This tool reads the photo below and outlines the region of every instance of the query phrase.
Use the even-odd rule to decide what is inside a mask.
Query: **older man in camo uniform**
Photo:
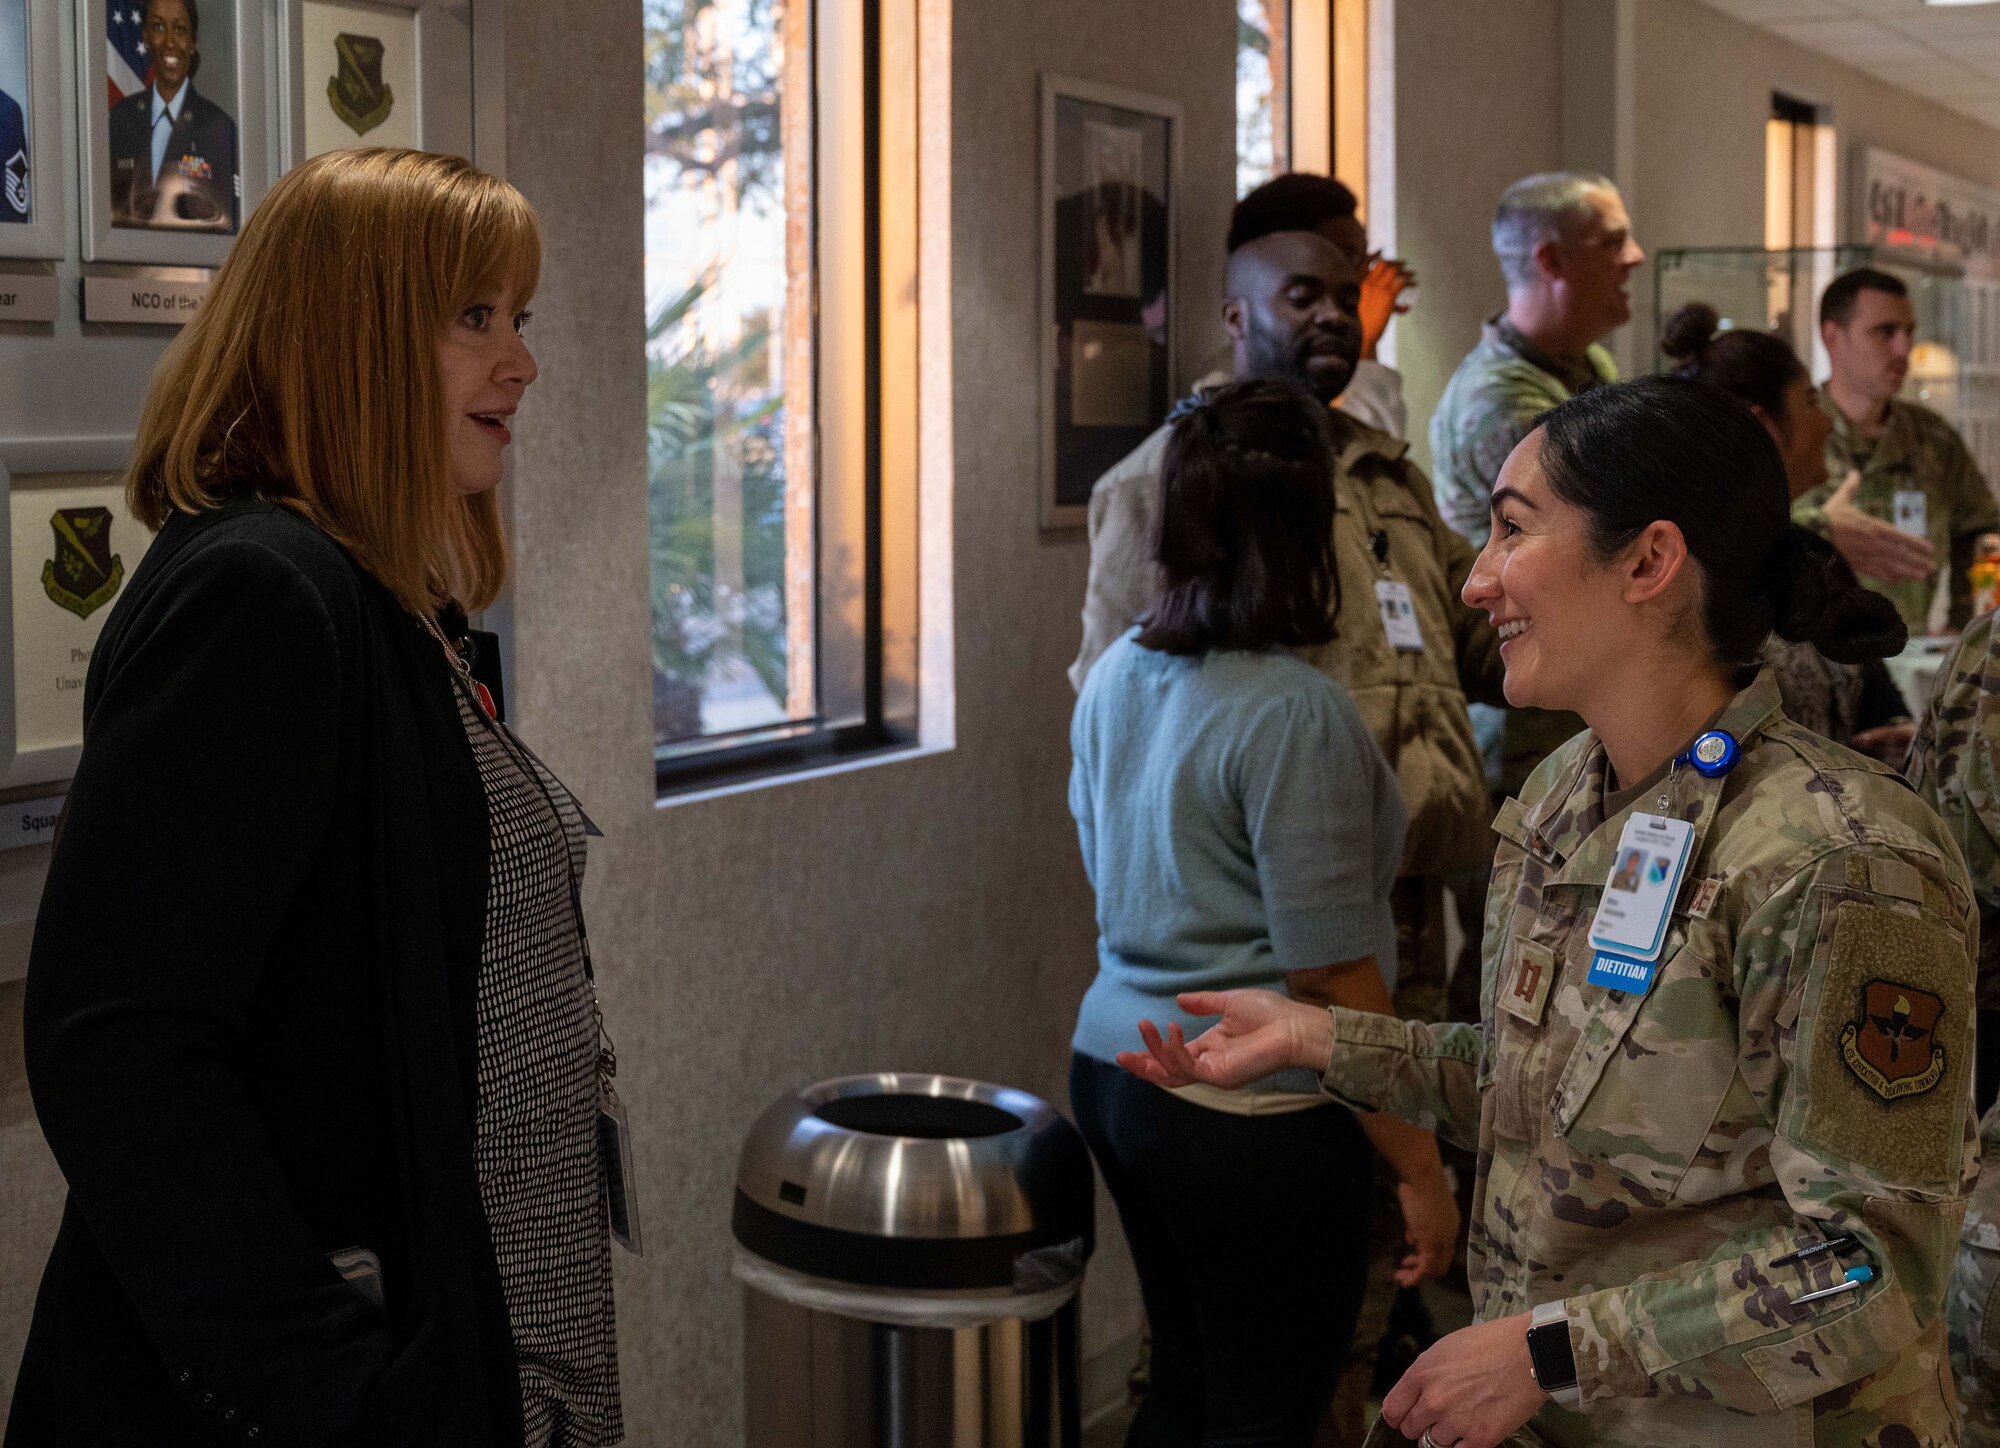
[[[1980,923],[1976,992],[1982,1046],[1982,1099],[1991,1092],[1986,1055],[2000,1038],[2000,638],[1994,613],[1987,613],[1969,627],[1942,669],[1904,769],[1917,791],[1937,809],[1964,856],[1977,901]],[[1963,1442],[1970,1448],[2000,1448],[2000,1303],[1990,1301],[2000,1283],[2000,1123],[2000,1103],[1988,1108],[1980,1122],[1981,1173],[1968,1202],[1948,1304],[1951,1359],[1965,1413]]]
[[[1578,393],[1617,379],[1617,367],[1601,340],[1630,319],[1629,277],[1644,258],[1619,193],[1605,177],[1564,171],[1530,176],[1506,189],[1492,223],[1492,245],[1507,286],[1508,306],[1485,324],[1480,341],[1455,370],[1430,422],[1434,490],[1444,521],[1474,544],[1483,547],[1490,529],[1490,497],[1501,466],[1543,413]],[[1489,784],[1501,800],[1516,793],[1537,764],[1582,726],[1574,716],[1543,711],[1477,708],[1472,713],[1485,758]]]

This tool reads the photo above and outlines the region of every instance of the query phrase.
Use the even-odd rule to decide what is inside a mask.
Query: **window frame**
[[[810,7],[812,342],[811,406],[814,712],[803,717],[654,746],[655,793],[659,800],[826,767],[917,744],[915,349],[916,345],[916,9],[910,0],[790,0]],[[859,556],[858,588],[846,599],[834,595],[840,581],[829,561]],[[835,659],[843,677],[828,679]]]

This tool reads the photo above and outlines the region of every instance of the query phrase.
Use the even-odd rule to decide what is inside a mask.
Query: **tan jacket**
[[[1459,595],[1477,551],[1440,520],[1427,478],[1407,457],[1407,445],[1336,412],[1336,560],[1341,595],[1336,640],[1305,655],[1346,689],[1396,773],[1410,819],[1401,873],[1419,876],[1485,862],[1492,811],[1465,701],[1502,703],[1499,644],[1484,613],[1466,608]],[[1089,507],[1090,571],[1083,613],[1083,644],[1068,676],[1079,690],[1095,659],[1149,608],[1158,580],[1152,552],[1159,469],[1169,431],[1163,426],[1095,484]],[[1421,654],[1389,646],[1373,585],[1387,575],[1410,587],[1425,647]],[[1378,530],[1387,542],[1387,561],[1378,566],[1372,540]]]

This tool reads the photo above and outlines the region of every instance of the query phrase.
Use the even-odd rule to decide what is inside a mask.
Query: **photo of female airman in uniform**
[[[112,221],[115,226],[232,232],[238,228],[237,126],[226,108],[196,88],[195,77],[201,67],[202,39],[199,0],[146,0],[142,8],[111,0],[107,20],[107,66],[113,98],[109,118]],[[211,8],[228,11],[228,0],[210,0]],[[120,79],[140,84],[124,93]]]

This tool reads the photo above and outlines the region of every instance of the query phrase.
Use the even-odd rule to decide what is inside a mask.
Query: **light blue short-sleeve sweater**
[[[1285,974],[1373,955],[1386,983],[1395,983],[1396,938],[1389,898],[1401,854],[1406,815],[1393,773],[1341,686],[1284,650],[1176,656],[1141,647],[1134,628],[1103,654],[1087,677],[1073,716],[1070,804],[1097,904],[1099,971],[1081,1006],[1072,1043],[1076,1051],[1108,1062],[1120,1050],[1143,1049],[1136,1022],[1179,1023],[1191,1038],[1213,1021],[1187,1017],[1174,1003],[1177,992],[1258,986],[1285,991]],[[1319,1086],[1310,1071],[1289,1071],[1255,1084],[1259,1090],[1314,1091]]]

